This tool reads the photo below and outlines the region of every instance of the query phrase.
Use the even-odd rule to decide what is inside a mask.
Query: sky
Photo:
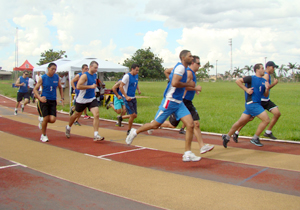
[[[16,66],[20,66],[27,59],[33,66],[37,66],[42,52],[51,49],[55,51],[65,50],[69,60],[85,57],[94,57],[122,64],[126,58],[130,58],[139,49],[151,48],[155,55],[163,59],[163,67],[173,67],[179,60],[179,52],[185,49],[190,50],[193,55],[198,55],[202,66],[208,61],[215,67],[210,70],[210,75],[231,70],[231,47],[228,40],[232,38],[232,70],[237,67],[244,68],[245,66],[272,60],[278,65],[292,63],[300,64],[300,1],[288,0],[192,0],[188,1],[182,0],[169,1],[165,0],[71,0],[0,0],[0,66],[6,70],[11,70]],[[16,39],[18,43],[18,58],[16,62]]]

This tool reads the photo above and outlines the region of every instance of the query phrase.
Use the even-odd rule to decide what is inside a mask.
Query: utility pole
[[[265,57],[265,67],[266,65],[266,61],[267,57]]]
[[[16,27],[16,34],[15,49],[15,67],[18,67],[18,27]]]
[[[229,44],[231,48],[231,74],[232,72],[232,38],[229,39]]]

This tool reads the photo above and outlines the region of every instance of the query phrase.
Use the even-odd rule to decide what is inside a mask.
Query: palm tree
[[[243,74],[243,70],[238,67],[235,67],[234,72],[233,70],[233,75],[237,77],[238,77],[242,76],[240,75]]]
[[[208,71],[208,76],[209,74],[210,68],[214,68],[214,66],[209,63],[209,61],[202,67]]]
[[[281,78],[283,75],[283,73],[285,66],[283,63],[278,69],[278,76]]]
[[[248,77],[250,74],[253,70],[253,65],[247,66],[249,65],[245,65],[245,67],[243,69],[247,71],[248,71]]]
[[[286,66],[290,69],[288,70],[292,70],[293,81],[294,79],[295,81],[295,77],[294,70],[296,67],[296,63],[294,64],[290,63]]]

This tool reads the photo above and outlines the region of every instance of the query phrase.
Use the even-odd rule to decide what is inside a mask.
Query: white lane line
[[[16,162],[16,164],[4,166],[0,166],[0,169],[4,169],[12,167],[20,166],[24,167],[28,167],[26,166],[21,164],[17,164]]]
[[[142,147],[140,148],[134,149],[120,152],[112,153],[104,155],[98,156],[98,158],[102,158],[108,156],[117,155],[118,154],[122,154],[135,151],[147,149],[148,148]]]

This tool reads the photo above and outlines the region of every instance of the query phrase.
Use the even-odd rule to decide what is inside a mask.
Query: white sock
[[[16,111],[19,109],[15,108],[15,112]]]
[[[185,151],[184,155],[187,155],[193,152],[189,151]]]
[[[67,129],[70,130],[72,128],[68,125],[67,124]]]
[[[271,134],[273,132],[270,130],[266,130],[267,135],[268,134]]]
[[[235,131],[235,134],[239,135],[239,131]]]
[[[94,134],[94,136],[98,135],[98,131],[95,131]]]
[[[43,122],[43,117],[39,117],[39,121],[42,122]]]

